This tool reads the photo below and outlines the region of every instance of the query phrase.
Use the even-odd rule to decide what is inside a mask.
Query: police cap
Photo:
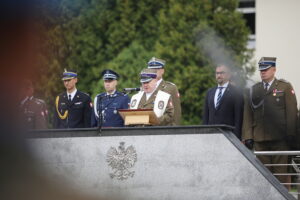
[[[70,70],[64,69],[62,80],[69,80],[75,78],[77,78],[77,72],[74,70]]]
[[[103,80],[117,80],[119,77],[118,73],[115,72],[115,71],[108,69],[104,70],[103,70],[101,74],[103,78]]]
[[[164,68],[166,62],[163,60],[158,58],[152,57],[148,63],[148,68],[153,69],[159,69]]]

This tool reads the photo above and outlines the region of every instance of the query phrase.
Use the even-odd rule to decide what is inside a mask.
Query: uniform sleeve
[[[124,95],[124,100],[122,104],[122,108],[120,109],[129,109],[130,99],[128,95],[126,95],[125,97]]]
[[[297,102],[296,98],[295,93],[291,85],[289,84],[287,89],[285,97],[286,107],[286,113],[287,131],[287,135],[291,135],[294,136],[296,135],[297,119]]]
[[[170,98],[168,102],[168,104],[164,113],[163,116],[162,116],[158,118],[159,122],[159,125],[174,125],[175,121],[174,123],[174,107],[172,103],[172,99]]]
[[[208,124],[209,118],[209,107],[208,109],[209,105],[208,98],[209,94],[209,90],[206,95],[204,104],[203,119],[203,124],[206,125]]]
[[[248,89],[245,93],[244,98],[244,110],[243,117],[242,134],[242,139],[243,141],[249,139],[253,139],[253,114],[252,110],[250,106],[250,101],[249,92]]]
[[[242,126],[243,120],[244,101],[244,99],[242,94],[243,93],[238,90],[237,89],[236,94],[234,108],[235,129],[234,132],[236,136],[240,139],[241,139]]]
[[[91,127],[91,122],[92,108],[92,104],[91,99],[88,95],[87,100],[84,107],[84,127],[87,128]]]
[[[53,114],[54,112],[53,117],[53,128],[57,128],[56,129],[60,128],[60,121],[56,108],[56,106],[58,105],[54,104],[54,110]]]
[[[36,123],[36,129],[45,129],[49,128],[47,127],[48,117],[48,111],[46,107],[46,104],[45,103],[41,103],[37,112]]]
[[[181,116],[182,114],[180,98],[178,89],[175,84],[171,94],[172,100],[174,107],[174,117],[175,123],[176,125],[180,125],[181,123]]]

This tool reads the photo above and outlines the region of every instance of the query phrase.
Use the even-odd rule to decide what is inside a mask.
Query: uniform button
[[[107,110],[107,108],[104,109]]]

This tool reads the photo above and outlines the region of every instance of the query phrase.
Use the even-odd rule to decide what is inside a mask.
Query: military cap
[[[69,80],[75,78],[77,78],[77,74],[75,70],[70,70],[64,69],[62,80]]]
[[[103,76],[103,80],[117,80],[119,78],[119,74],[112,70],[108,69],[104,70],[103,70],[101,74]]]
[[[142,70],[140,74],[140,82],[143,83],[150,82],[151,80],[156,78],[157,77],[156,70],[154,69],[146,68]]]
[[[148,63],[148,68],[155,69],[165,68],[164,67],[164,66],[166,62],[163,60],[158,58],[152,57]]]
[[[276,57],[263,57],[259,60],[258,64],[259,66],[259,71],[265,70],[271,67],[276,67]]]

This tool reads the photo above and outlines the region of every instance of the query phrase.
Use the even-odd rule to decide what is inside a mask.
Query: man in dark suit
[[[67,91],[62,93],[56,97],[55,105],[56,111],[54,115],[54,128],[86,128],[91,127],[91,119],[92,105],[90,96],[88,94],[81,92],[76,89],[77,77],[77,73],[72,70],[68,70],[70,71],[65,70],[62,80],[64,81],[64,85]]]
[[[234,86],[230,83],[231,74],[230,70],[228,66],[222,64],[216,67],[216,79],[218,86],[209,89],[206,96],[205,103],[203,119],[203,124],[209,125],[214,124],[223,124],[230,125],[235,127],[234,132],[236,136],[240,139],[241,137],[241,132],[243,117],[243,96],[239,89]]]

